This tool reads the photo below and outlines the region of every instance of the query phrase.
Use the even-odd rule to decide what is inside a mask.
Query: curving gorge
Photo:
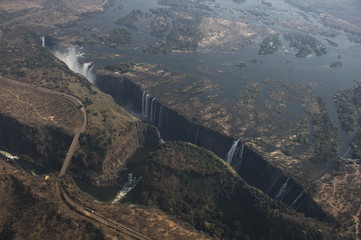
[[[259,154],[242,142],[200,125],[195,121],[187,118],[177,113],[177,111],[172,109],[158,101],[157,98],[148,93],[144,92],[140,87],[125,77],[120,77],[98,74],[96,85],[104,92],[112,95],[116,102],[142,118],[143,120],[152,124],[158,128],[163,139],[168,140],[180,140],[190,142],[212,151],[223,159],[227,160],[247,183],[259,189],[272,198],[280,200],[289,205],[294,207],[297,211],[303,212],[306,216],[317,218],[324,221],[330,220],[330,216],[314,201],[304,188],[291,177],[284,175],[282,171],[271,164]]]
[[[40,165],[50,169],[60,169],[65,156],[66,151],[71,142],[72,136],[61,128],[49,125],[41,126],[37,126],[37,127],[24,124],[14,118],[4,114],[0,114],[0,146],[4,147],[11,152],[15,152],[20,155],[24,155],[29,156],[31,161],[38,165]]]

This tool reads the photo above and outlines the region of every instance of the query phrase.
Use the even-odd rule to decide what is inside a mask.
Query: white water
[[[232,160],[237,149],[239,140],[235,140],[232,145],[230,149],[227,153],[226,155],[226,159],[225,159],[227,163],[231,164],[232,162]]]
[[[242,142],[241,146],[240,153],[238,157],[237,159],[236,157],[236,161],[233,165],[233,168],[237,171],[238,171],[241,165],[243,159],[244,145]]]
[[[142,112],[141,113],[143,118],[145,115],[145,102],[146,94],[144,91],[142,94]]]
[[[150,113],[149,104],[151,96],[150,94],[145,94],[147,93],[143,92],[142,99],[142,117],[147,120],[149,119],[149,111]]]
[[[200,125],[198,125],[197,128],[195,137],[194,144],[197,144],[199,135],[199,131]]]
[[[287,186],[289,180],[290,180],[289,176],[286,181],[281,187],[278,193],[275,198],[276,199],[281,199],[282,201],[283,196]]]
[[[154,97],[151,102],[150,116],[149,120],[153,123],[154,123],[156,116],[155,112],[156,108],[156,102]]]
[[[151,100],[150,107],[149,119],[152,123],[153,116],[153,112],[154,104],[153,103],[155,99],[154,98]]]
[[[236,171],[238,171],[242,162],[243,159],[244,145],[242,142],[239,150],[239,143],[240,139],[237,140],[235,140],[232,145],[226,156],[226,157],[225,161],[231,165]],[[237,151],[238,149],[239,151]],[[238,152],[238,154],[236,153]]]
[[[157,103],[156,98],[152,98],[150,94],[148,93],[143,92],[142,97],[142,118],[145,120],[155,124],[156,122],[157,111],[156,110]],[[160,115],[158,122],[159,126],[161,125],[161,120],[162,116]],[[160,113],[161,114],[163,114],[163,109],[161,106]]]
[[[43,49],[44,48],[46,47],[45,42],[45,36],[42,36],[41,39]]]
[[[79,57],[75,48],[76,47],[68,47],[65,52],[56,51],[52,52],[56,58],[57,57],[60,60],[64,62],[71,70],[82,75],[87,78],[89,82],[94,83],[95,81],[95,76],[93,73],[93,69],[92,64],[91,62],[81,63],[79,61]]]
[[[150,96],[151,98],[150,94],[146,94],[145,103],[145,116],[148,120],[149,116],[149,106]]]
[[[20,159],[18,158],[20,157],[10,154],[12,153],[9,153],[5,151],[0,150],[0,154],[9,159],[14,160]]]
[[[158,127],[162,127],[163,112],[164,110],[162,105],[160,108],[159,118],[158,123]]]
[[[299,193],[299,195],[292,203],[293,206],[303,195],[305,191],[304,189],[301,193],[300,195]]]
[[[112,202],[113,204],[118,202],[130,191],[134,188],[141,179],[143,177],[138,178],[138,180],[135,176],[134,178],[131,172],[128,176],[128,180],[124,183],[121,189],[116,196]]]

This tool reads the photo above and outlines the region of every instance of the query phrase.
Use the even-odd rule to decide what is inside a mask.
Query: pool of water
[[[91,184],[87,181],[80,178],[76,178],[75,181],[78,187],[84,192],[88,194],[95,199],[99,201],[106,202],[112,202],[116,198],[118,194],[122,189],[124,185],[129,179],[129,173],[135,181],[141,178],[143,174],[144,167],[147,162],[149,154],[153,149],[148,147],[144,147],[138,149],[127,162],[126,169],[120,172],[119,184],[112,186],[103,186],[99,187]]]

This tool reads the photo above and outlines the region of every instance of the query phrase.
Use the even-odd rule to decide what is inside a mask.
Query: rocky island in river
[[[354,239],[359,239],[360,213],[359,94],[361,24],[356,10],[361,8],[358,2],[348,0],[348,5],[329,0],[318,3],[276,0],[270,1],[193,0],[131,1],[124,0],[28,1],[17,0],[0,2],[0,37],[1,41],[0,84],[1,89],[0,116],[0,149],[2,153],[0,173],[1,198],[0,239],[19,239],[29,235],[38,240],[54,234],[54,239],[77,235],[81,239]],[[71,161],[64,177],[57,176],[69,153]],[[38,207],[45,204],[49,206],[46,211]]]

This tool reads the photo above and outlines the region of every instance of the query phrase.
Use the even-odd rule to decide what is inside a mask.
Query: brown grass
[[[49,125],[54,125],[63,128],[69,132],[73,132],[81,126],[81,116],[78,109],[68,101],[65,99],[58,96],[46,93],[27,87],[19,85],[0,76],[0,97],[2,100],[0,103],[0,112],[15,118],[21,122],[30,126]]]
[[[150,208],[145,208],[140,206],[117,203],[117,204],[104,203],[93,200],[90,196],[80,190],[71,179],[67,179],[66,183],[69,194],[78,202],[108,217],[153,239],[165,239],[170,240],[195,239],[199,240],[206,239],[211,239],[211,237],[207,236],[200,232],[195,230],[194,228],[179,221],[159,210]]]

